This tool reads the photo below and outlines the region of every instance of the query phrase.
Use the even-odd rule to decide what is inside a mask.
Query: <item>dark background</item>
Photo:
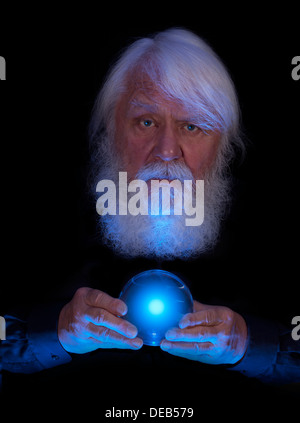
[[[299,314],[298,237],[299,102],[300,82],[291,78],[291,59],[299,53],[299,34],[294,11],[286,9],[261,10],[242,6],[234,11],[197,7],[175,11],[168,6],[161,11],[159,5],[115,6],[111,10],[106,7],[61,9],[23,7],[1,13],[0,53],[7,61],[7,81],[0,87],[1,125],[1,197],[1,234],[2,248],[1,316],[12,306],[39,302],[61,289],[73,276],[89,254],[89,247],[93,240],[94,205],[86,201],[86,171],[88,160],[87,129],[93,103],[107,70],[121,49],[137,38],[174,26],[190,29],[205,39],[215,50],[230,71],[238,92],[243,120],[243,131],[248,143],[248,155],[242,164],[234,163],[233,172],[239,182],[232,213],[224,226],[223,235],[214,253],[203,258],[200,268],[194,263],[188,267],[179,263],[167,264],[166,268],[187,274],[190,279],[199,271],[198,301],[214,297],[230,301],[245,296],[254,313],[290,325],[292,317]],[[266,415],[274,405],[273,399],[287,410],[294,397],[290,391],[269,387],[236,378],[212,381],[206,389],[201,391],[200,411],[209,398],[225,407],[233,407],[236,398],[248,408],[252,404],[265,405]],[[87,396],[92,382],[105,390],[105,376],[93,375],[92,364],[88,367],[43,373],[37,376],[12,378],[12,385],[35,390],[37,386],[50,386],[56,401],[63,401],[59,387],[69,379],[68,389],[75,384],[77,393],[83,389]],[[104,398],[116,407],[119,400],[127,409],[134,399],[130,395],[130,388],[137,395],[142,393],[146,405],[152,407],[153,383],[162,386],[165,366],[153,373],[142,366],[137,370],[133,364],[132,378],[128,390],[117,382],[108,384],[111,390]],[[172,400],[161,399],[161,406],[177,406],[182,393],[181,385],[175,377],[171,388],[167,383],[166,392],[172,392]],[[117,272],[112,269],[112,275],[119,274],[121,282],[141,269],[134,262],[121,265]],[[183,399],[195,383],[191,366],[189,379],[185,374]],[[195,394],[189,406],[199,407]],[[99,420],[106,406],[99,404]],[[109,291],[116,296],[119,287]],[[120,372],[129,375],[120,364]],[[133,407],[139,408],[137,399]]]

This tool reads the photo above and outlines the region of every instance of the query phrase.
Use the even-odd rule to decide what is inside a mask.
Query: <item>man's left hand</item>
[[[245,354],[247,347],[247,326],[245,321],[242,316],[226,307],[207,305],[194,301],[194,312],[184,315],[179,324],[179,328],[173,328],[167,331],[165,338],[161,343],[161,348],[165,351],[171,354],[193,360],[209,364],[234,364],[241,360]]]

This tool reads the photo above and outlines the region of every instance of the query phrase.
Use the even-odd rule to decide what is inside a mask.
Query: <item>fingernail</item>
[[[172,329],[171,329],[167,331],[165,335],[166,339],[172,339],[176,338],[177,332],[176,334],[176,330]]]
[[[143,341],[139,338],[136,338],[132,340],[132,343],[134,347],[139,348],[143,345]]]
[[[170,348],[171,347],[171,343],[167,342],[169,341],[164,340],[160,343],[162,344],[160,345],[163,350],[166,350]]]
[[[138,332],[136,327],[131,326],[127,328],[126,331],[127,335],[133,338],[137,335]]]
[[[128,310],[127,306],[126,304],[122,302],[123,303],[118,304],[117,308],[117,312],[121,315],[123,316],[126,315],[126,314]]]
[[[187,325],[188,327],[190,323],[188,318],[184,317],[183,317],[181,321],[179,323],[179,327],[182,329],[187,327]]]

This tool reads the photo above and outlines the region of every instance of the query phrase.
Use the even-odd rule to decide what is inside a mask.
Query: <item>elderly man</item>
[[[228,193],[228,180],[225,170],[234,145],[240,143],[238,136],[238,107],[233,85],[224,67],[208,46],[191,33],[181,30],[170,30],[157,35],[154,39],[144,39],[133,44],[121,58],[109,76],[100,94],[94,111],[91,129],[92,139],[99,149],[97,156],[101,159],[99,173],[93,169],[97,180],[108,178],[116,182],[118,171],[126,171],[129,181],[139,178],[148,182],[154,179],[175,180],[179,175],[182,180],[205,180],[205,222],[199,227],[186,227],[182,216],[122,215],[102,217],[101,223],[105,239],[113,244],[116,251],[126,256],[146,256],[153,255],[160,258],[189,257],[206,250],[215,241]],[[64,307],[60,315],[58,332],[60,341],[66,350],[72,352],[86,352],[99,348],[141,348],[142,340],[137,337],[137,329],[120,317],[126,314],[126,305],[119,300],[114,300],[102,292],[88,289],[81,289],[70,303]],[[168,332],[160,347],[173,354],[187,356],[192,359],[216,364],[235,363],[242,359],[247,347],[247,327],[243,318],[229,309],[204,305],[196,301],[193,314],[185,317],[178,328]]]
[[[103,213],[99,219],[100,240],[114,252],[114,260],[130,260],[144,258],[160,265],[178,260],[195,263],[196,258],[213,249],[218,239],[221,222],[230,204],[231,180],[228,166],[235,155],[244,153],[244,145],[239,133],[239,108],[234,86],[222,62],[205,42],[188,30],[172,29],[134,42],[121,56],[111,70],[95,103],[90,129],[92,153],[91,186],[95,194],[98,181],[111,180],[117,185],[120,172],[126,172],[129,183],[137,179],[146,182],[151,197],[152,181],[193,181],[191,193],[195,193],[196,181],[204,180],[204,220],[201,225],[187,226],[185,210],[177,214],[129,213],[120,204],[120,195],[116,197],[118,213]],[[203,304],[195,299],[193,312],[183,316],[178,327],[168,329],[160,346],[162,350],[175,356],[212,365],[222,365],[265,380],[289,382],[299,380],[299,370],[294,361],[299,359],[299,347],[291,338],[285,354],[295,354],[288,367],[286,362],[277,362],[280,340],[289,330],[243,315],[229,307]],[[77,354],[85,354],[98,349],[119,349],[140,350],[143,344],[136,327],[126,320],[127,307],[124,302],[108,294],[102,286],[106,286],[104,276],[97,289],[87,286],[85,279],[69,302],[54,312],[44,331],[40,328],[33,331],[31,343],[33,358],[27,368],[20,358],[16,367],[11,361],[3,367],[13,371],[34,371],[68,362]],[[54,331],[56,319],[58,336]],[[9,356],[9,344],[6,350]]]

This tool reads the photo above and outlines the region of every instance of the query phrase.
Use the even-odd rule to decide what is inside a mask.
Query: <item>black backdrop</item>
[[[206,10],[199,6],[188,10],[159,10],[159,6],[141,5],[137,7],[114,6],[110,11],[107,7],[91,8],[78,6],[67,11],[44,6],[33,10],[27,6],[4,12],[1,17],[0,53],[7,61],[7,81],[0,84],[2,181],[1,228],[2,251],[1,314],[17,304],[39,303],[58,290],[76,272],[92,236],[92,221],[95,215],[87,210],[91,205],[86,206],[87,128],[93,102],[111,62],[122,48],[135,39],[174,26],[190,29],[206,39],[224,61],[234,80],[239,96],[243,120],[243,130],[248,142],[248,153],[243,165],[235,164],[232,171],[241,183],[233,213],[226,224],[222,240],[213,255],[203,260],[201,269],[192,264],[187,272],[199,272],[200,284],[212,286],[216,297],[233,299],[242,292],[251,298],[255,313],[290,325],[292,317],[299,314],[298,235],[298,176],[299,104],[300,82],[291,78],[291,59],[299,53],[299,33],[293,10],[272,9],[263,11],[245,6],[235,11]],[[92,382],[105,390],[105,375],[99,379],[92,373],[92,364],[87,369],[60,373],[56,370],[33,376],[15,376],[10,386],[11,400],[16,385],[20,394],[37,386],[51,386],[52,400],[64,403],[62,381],[76,381],[76,392],[83,390],[87,396]],[[133,401],[130,390],[137,396],[142,392],[144,404],[151,407],[156,384],[163,384],[164,367],[151,376],[143,366],[131,372],[120,369],[128,378],[143,374],[137,385],[131,381],[130,388],[109,381],[104,402],[97,404],[100,422],[107,404],[116,406],[120,400],[124,408],[129,408]],[[257,385],[252,381],[242,381],[244,394],[237,397],[247,409],[253,404],[265,405],[266,414],[281,402],[287,411],[293,408],[294,396],[290,391]],[[225,380],[211,383],[199,401],[198,416],[208,407],[209,412],[222,399],[221,404],[228,407],[226,413],[232,414],[240,379]],[[161,398],[161,406],[186,406],[179,404],[182,393],[179,380],[174,377],[172,388],[166,384],[166,397],[169,390],[173,398],[167,403]],[[125,263],[119,271],[121,281],[140,269]],[[193,367],[189,366],[191,377],[184,380],[185,400],[193,386]],[[190,403],[197,409],[198,401],[195,394]],[[165,265],[171,270],[176,270],[180,263]],[[34,394],[30,406],[35,408]],[[207,398],[214,399],[209,407]],[[91,410],[85,401],[85,410]]]

